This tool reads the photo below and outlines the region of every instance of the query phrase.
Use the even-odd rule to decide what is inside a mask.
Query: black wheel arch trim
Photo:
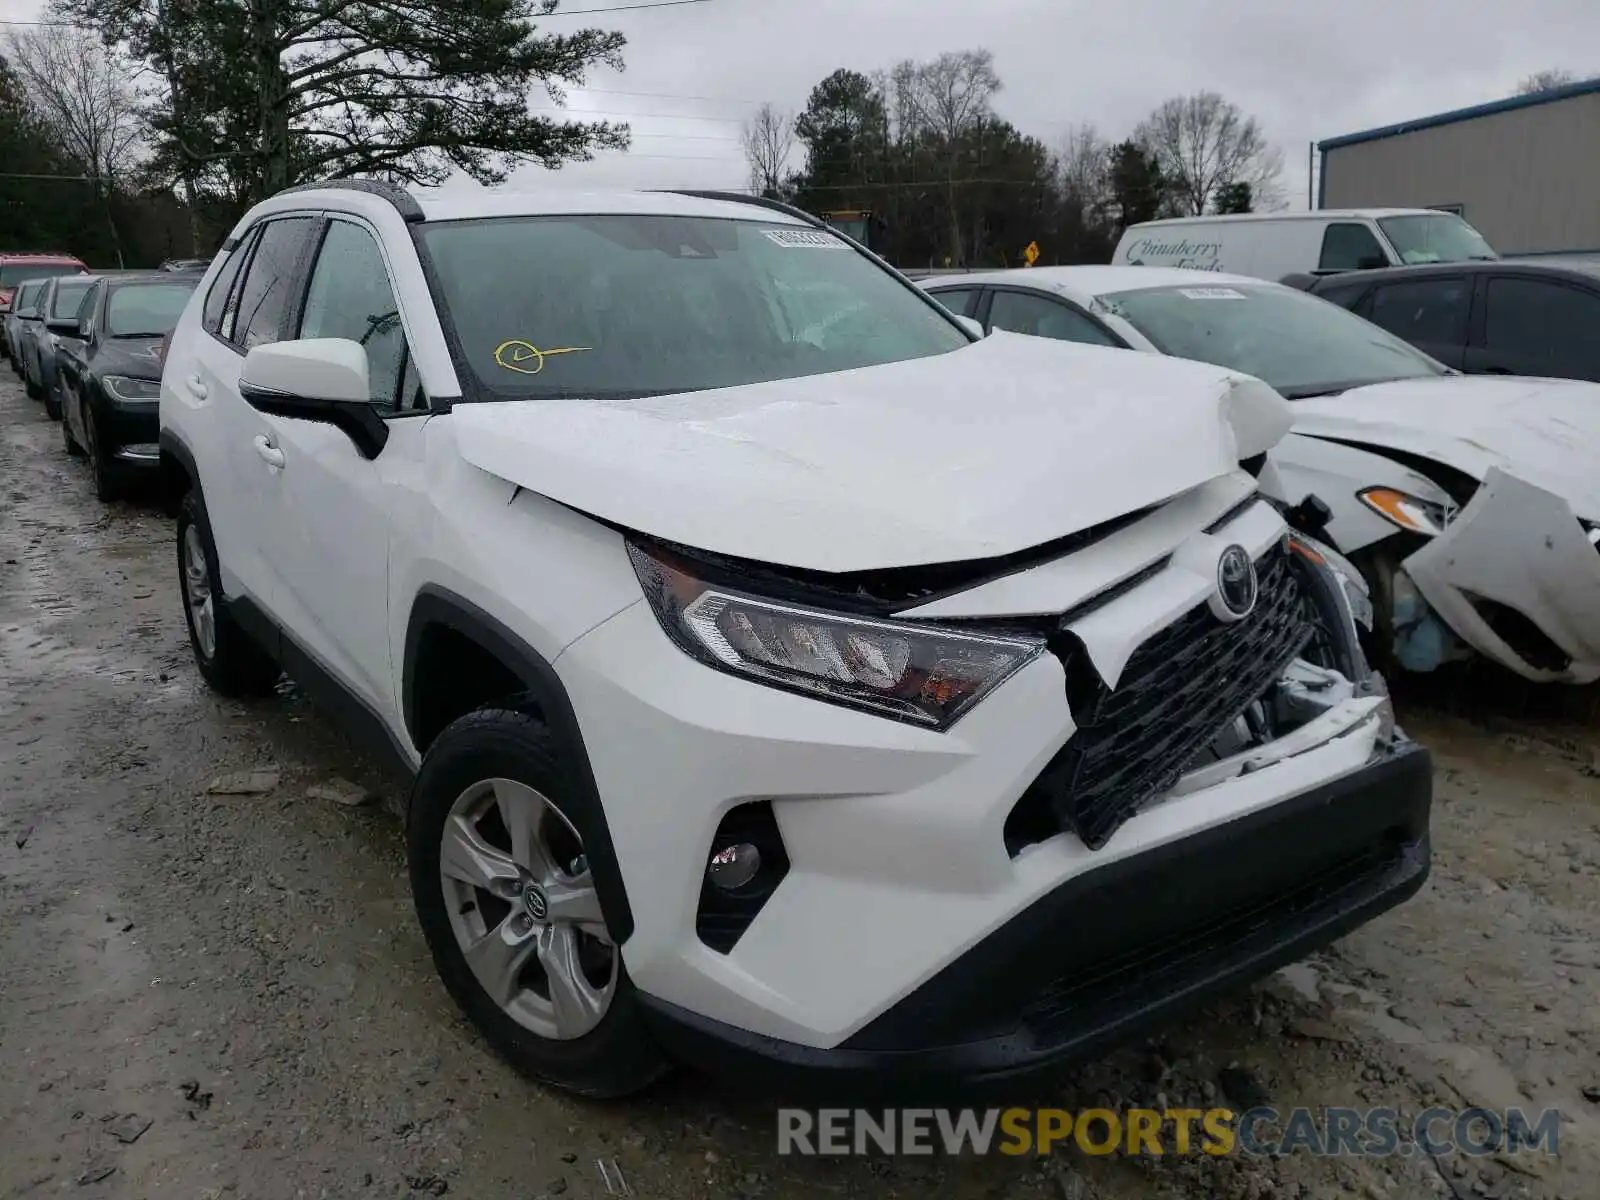
[[[416,745],[415,667],[421,639],[430,626],[440,625],[470,639],[512,671],[537,704],[552,733],[560,740],[571,772],[571,782],[580,811],[567,814],[577,820],[611,937],[620,948],[632,933],[634,923],[622,874],[581,729],[565,687],[553,666],[495,617],[461,595],[437,584],[422,585],[414,599],[406,630],[402,684],[403,717],[408,733]],[[418,753],[426,754],[426,747],[417,744]]]

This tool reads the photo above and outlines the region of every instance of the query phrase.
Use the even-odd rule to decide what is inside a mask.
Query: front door
[[[396,726],[388,628],[388,551],[394,488],[420,470],[422,429],[427,417],[409,408],[410,395],[402,396],[402,377],[414,381],[407,369],[407,340],[380,245],[369,228],[353,219],[332,215],[317,251],[295,337],[344,338],[361,343],[367,351],[371,402],[389,421],[389,441],[375,459],[365,459],[348,436],[333,425],[258,413],[278,467],[258,460],[257,469],[270,472],[271,484],[262,533],[267,555],[277,567],[276,609],[288,637],[375,713]]]

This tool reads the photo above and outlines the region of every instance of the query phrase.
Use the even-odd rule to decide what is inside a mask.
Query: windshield
[[[570,396],[632,397],[726,387],[844,370],[942,354],[969,344],[970,339],[932,304],[828,232],[775,222],[655,215],[577,215],[429,223],[421,231],[438,271],[444,302],[476,378],[499,398]]]
[[[1378,224],[1399,254],[1402,262],[1409,265],[1431,263],[1498,259],[1498,255],[1482,235],[1462,218],[1450,213],[1420,214],[1380,218]]]
[[[0,265],[0,289],[9,288],[29,280],[46,279],[79,269],[78,264],[68,261],[47,261],[14,262]]]
[[[1280,285],[1230,284],[1226,286],[1163,287],[1121,292],[1101,297],[1096,304],[1125,319],[1161,351],[1172,356],[1200,360],[1260,378],[1291,400],[1373,383],[1446,374],[1446,368],[1371,323],[1317,297]]]
[[[75,317],[85,296],[92,284],[88,282],[57,282],[51,310],[50,320],[69,320]]]
[[[126,284],[113,289],[107,304],[106,333],[112,337],[161,337],[173,329],[182,313],[195,287],[193,283]]]

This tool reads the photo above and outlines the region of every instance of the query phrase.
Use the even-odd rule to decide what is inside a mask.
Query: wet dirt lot
[[[683,1074],[640,1100],[598,1106],[551,1094],[520,1078],[485,1051],[437,984],[412,914],[403,869],[398,786],[361,761],[292,689],[266,703],[221,702],[204,691],[190,659],[178,601],[171,523],[153,504],[96,504],[85,468],[62,452],[58,430],[6,370],[0,371],[0,1195],[152,1198],[382,1196],[894,1197],[1241,1200],[1301,1197],[1594,1197],[1600,1172],[1600,734],[1595,719],[1538,718],[1495,696],[1451,714],[1435,692],[1402,705],[1402,723],[1436,752],[1435,869],[1423,894],[1322,955],[1062,1082],[1063,1106],[1325,1105],[1561,1109],[1560,1155],[1353,1158],[1129,1157],[821,1159],[778,1157],[772,1109]],[[214,783],[253,770],[249,794],[216,794]],[[333,795],[354,783],[381,802],[347,805]]]

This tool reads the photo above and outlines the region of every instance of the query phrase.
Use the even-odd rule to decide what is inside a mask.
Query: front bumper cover
[[[1428,875],[1432,761],[1426,750],[1399,738],[1364,767],[1263,810],[1075,877],[1037,901],[837,1047],[823,1050],[741,1030],[650,996],[640,997],[655,1036],[672,1055],[786,1098],[820,1100],[914,1097],[924,1100],[943,1090],[969,1104],[975,1095],[1029,1098],[1072,1063],[1097,1056],[1184,1012],[1317,949],[1415,894]]]
[[[1491,468],[1469,503],[1441,534],[1404,560],[1403,567],[1434,611],[1473,649],[1531,681],[1585,684],[1600,679],[1600,556],[1566,499],[1498,468]],[[1506,621],[1502,607],[1517,615]]]

